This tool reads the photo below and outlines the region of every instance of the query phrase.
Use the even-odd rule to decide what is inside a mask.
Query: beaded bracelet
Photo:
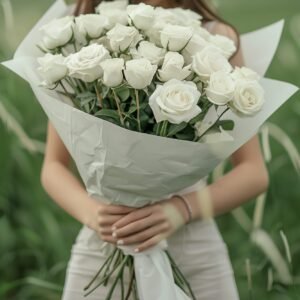
[[[192,220],[192,209],[190,204],[187,200],[186,197],[185,197],[181,195],[177,194],[173,196],[176,197],[177,197],[181,199],[185,205],[186,208],[188,212],[188,216],[189,218],[187,222],[188,223],[190,223]]]

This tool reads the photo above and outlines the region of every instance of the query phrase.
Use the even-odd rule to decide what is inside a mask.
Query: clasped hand
[[[184,225],[187,221],[187,215],[184,207],[179,198],[174,197],[172,198],[163,200],[156,203],[140,208],[135,208],[119,205],[103,205],[101,204],[98,209],[98,223],[97,232],[102,240],[115,244],[124,245],[137,244],[135,251],[141,252],[155,245],[175,232],[180,227]]]

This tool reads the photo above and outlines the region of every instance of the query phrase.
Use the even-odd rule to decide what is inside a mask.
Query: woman
[[[239,299],[231,265],[226,246],[214,221],[204,222],[202,218],[203,214],[197,195],[195,186],[185,189],[184,194],[192,209],[192,222],[187,223],[188,213],[183,201],[175,195],[157,204],[149,205],[143,208],[131,208],[123,206],[106,205],[89,197],[82,184],[68,169],[70,157],[68,152],[50,121],[48,127],[47,147],[41,175],[41,179],[43,186],[48,193],[59,205],[80,222],[83,226],[72,248],[72,253],[67,270],[63,296],[64,300],[75,300],[84,299],[83,288],[92,278],[118,240],[122,240],[124,245],[135,243],[139,244],[139,251],[143,251],[159,242],[162,236],[167,237],[170,252],[190,284],[198,300],[217,300],[221,299],[232,300]],[[202,195],[209,193],[214,215],[218,215],[229,211],[266,190],[268,186],[268,175],[261,152],[258,137],[255,136],[231,156],[233,169],[217,181],[209,185],[203,179],[196,186],[199,190],[202,184]],[[236,42],[237,50],[230,60],[232,65],[243,66],[242,50],[239,46],[239,37],[235,29],[215,14],[204,1],[198,0],[149,0],[141,1],[154,6],[190,8],[198,12],[204,17],[203,22],[205,27],[213,33],[228,36]],[[165,213],[165,205],[174,205],[185,221],[184,225],[174,226]],[[84,0],[79,0],[77,4],[75,14],[92,13],[100,1]],[[88,299],[104,299],[110,285],[106,287],[102,286],[89,296]],[[114,299],[120,299],[120,292],[117,288],[114,295]],[[116,228],[114,236],[112,229],[113,224]]]

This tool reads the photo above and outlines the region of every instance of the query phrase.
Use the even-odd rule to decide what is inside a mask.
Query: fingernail
[[[114,231],[112,234],[113,237],[116,237],[117,235],[116,231],[115,233]]]
[[[116,230],[116,226],[114,226],[116,225],[112,226],[112,230]]]
[[[119,245],[123,245],[124,243],[124,241],[122,240],[118,240],[117,243]]]
[[[136,248],[135,247],[134,252],[139,252],[139,250],[140,249]]]

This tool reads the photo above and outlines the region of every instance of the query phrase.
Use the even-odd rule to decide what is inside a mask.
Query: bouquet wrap
[[[41,33],[38,28],[52,19],[61,17],[69,13],[70,8],[62,0],[58,0],[47,12],[26,37],[17,50],[12,60],[2,63],[29,82],[39,102],[73,158],[88,193],[93,198],[109,203],[137,207],[141,207],[169,197],[173,194],[178,193],[202,180],[221,162],[228,157],[256,134],[260,126],[289,98],[297,91],[298,87],[285,82],[264,78],[260,81],[265,91],[265,104],[260,112],[250,117],[240,117],[229,110],[225,117],[234,120],[235,126],[227,138],[200,143],[162,137],[128,130],[119,126],[76,109],[64,96],[40,86],[41,79],[37,71],[37,57],[41,54],[36,46],[41,39]],[[163,250],[167,248],[167,241],[163,240],[154,247],[141,253],[134,253],[130,247],[120,246],[124,252],[135,256],[134,262],[139,298],[145,300],[155,299],[162,300],[170,299],[184,300],[190,299],[174,282],[171,268],[166,254]],[[241,45],[243,50],[245,65],[264,76],[278,46],[284,22],[280,21],[267,27],[241,36]],[[211,111],[207,118],[212,120],[216,118],[216,112]]]

